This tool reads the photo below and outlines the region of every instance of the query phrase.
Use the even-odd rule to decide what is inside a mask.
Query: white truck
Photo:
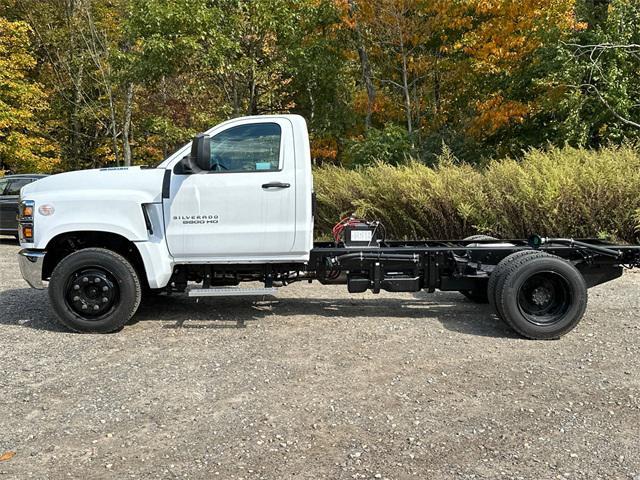
[[[587,305],[587,288],[622,275],[622,266],[640,265],[640,247],[609,244],[598,240],[544,239],[534,236],[527,240],[498,240],[481,236],[460,240],[437,240],[393,241],[385,238],[383,224],[348,217],[334,227],[334,242],[314,242],[314,197],[308,132],[304,119],[296,114],[239,118],[227,121],[198,136],[156,167],[109,168],[70,172],[47,177],[21,189],[19,231],[21,246],[19,261],[23,277],[34,288],[43,288],[47,280],[50,302],[58,319],[71,330],[83,332],[112,332],[124,326],[136,312],[143,296],[161,293],[195,296],[260,295],[274,294],[277,288],[296,281],[317,281],[323,284],[347,284],[349,292],[379,291],[408,292],[434,289],[460,291],[473,301],[490,301],[504,320],[523,336],[541,339],[557,338],[572,329],[580,320]],[[264,288],[242,288],[241,282],[263,282]]]

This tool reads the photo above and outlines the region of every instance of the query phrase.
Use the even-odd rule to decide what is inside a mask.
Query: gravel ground
[[[143,305],[133,323],[115,335],[83,335],[69,333],[53,321],[45,291],[31,291],[20,277],[15,257],[19,247],[8,239],[0,241],[0,453],[15,452],[13,458],[0,462],[0,478],[127,478],[316,479],[411,478],[640,479],[640,274],[633,272],[590,291],[590,305],[581,324],[563,340],[546,342],[519,339],[485,307],[472,304],[457,294],[347,295],[345,288],[296,285],[284,289],[277,300],[159,298],[155,303]]]

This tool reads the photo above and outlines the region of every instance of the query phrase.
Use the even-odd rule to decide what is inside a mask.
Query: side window
[[[7,179],[0,179],[0,196],[4,195],[6,188],[9,182],[9,180]]]
[[[32,179],[23,178],[25,179],[18,179],[10,181],[7,191],[6,190],[5,195],[16,195],[16,196],[20,194],[20,189],[24,186],[32,182]]]
[[[232,172],[274,171],[279,169],[281,134],[281,127],[275,123],[258,123],[233,127],[218,134],[211,138],[211,171]]]

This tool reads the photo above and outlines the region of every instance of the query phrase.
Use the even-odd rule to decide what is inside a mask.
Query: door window
[[[232,172],[278,171],[280,166],[281,127],[275,123],[258,123],[229,128],[211,138],[211,152],[210,167],[211,171]]]
[[[9,185],[5,195],[12,195],[16,196],[20,194],[20,189],[24,186],[32,182],[32,179],[25,178],[27,179],[16,179],[9,182]]]
[[[9,182],[9,180],[7,179],[0,179],[0,196],[4,195],[4,193]]]

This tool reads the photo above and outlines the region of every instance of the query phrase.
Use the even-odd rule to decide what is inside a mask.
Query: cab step
[[[193,297],[210,297],[215,296],[219,297],[234,296],[260,296],[269,295],[274,296],[277,294],[278,288],[274,287],[268,288],[254,288],[232,287],[216,287],[212,288],[194,288],[188,289],[188,296]]]

